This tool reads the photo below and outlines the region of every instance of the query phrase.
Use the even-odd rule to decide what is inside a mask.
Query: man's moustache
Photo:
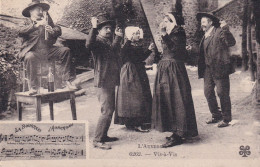
[[[43,15],[38,15],[36,19],[38,21],[44,20],[43,19]]]

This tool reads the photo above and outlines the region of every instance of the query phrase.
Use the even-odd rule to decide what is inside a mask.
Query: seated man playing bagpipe
[[[22,15],[28,18],[20,29],[19,32],[19,36],[23,39],[21,52],[18,54],[19,58],[25,62],[25,66],[27,73],[29,81],[30,88],[29,93],[31,95],[37,93],[37,87],[38,83],[37,74],[37,66],[41,61],[46,60],[51,61],[55,61],[61,66],[62,86],[67,87],[71,89],[76,89],[75,85],[71,85],[71,81],[75,79],[75,75],[73,72],[71,60],[72,58],[69,48],[63,47],[53,46],[57,39],[62,33],[60,27],[54,24],[48,12],[50,7],[48,4],[40,2],[39,0],[33,0],[28,6],[28,7],[23,10]]]

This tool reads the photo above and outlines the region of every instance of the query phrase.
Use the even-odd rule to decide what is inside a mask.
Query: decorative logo
[[[243,157],[247,157],[251,154],[250,147],[251,146],[240,146],[239,156],[240,155]]]

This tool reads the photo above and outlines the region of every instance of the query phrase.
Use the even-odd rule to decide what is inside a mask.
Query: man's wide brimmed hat
[[[116,23],[115,21],[111,19],[109,14],[107,13],[101,13],[97,15],[97,28],[101,28],[103,26],[108,24],[114,27]]]
[[[214,24],[219,24],[219,20],[220,21],[216,16],[213,16],[215,15],[211,12],[206,13],[208,12],[201,12],[199,13],[198,13],[196,17],[198,21],[200,21],[202,17],[206,17],[211,19],[212,20]]]
[[[48,11],[50,7],[49,4],[41,2],[40,0],[34,0],[22,11],[22,15],[26,17],[30,17],[30,10],[36,6],[38,6],[42,7],[44,11]]]

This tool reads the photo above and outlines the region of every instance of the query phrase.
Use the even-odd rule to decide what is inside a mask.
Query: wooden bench
[[[71,110],[72,114],[72,118],[73,120],[77,120],[76,112],[75,95],[74,91],[72,90],[57,90],[54,92],[49,92],[32,95],[29,95],[28,92],[20,92],[15,94],[17,99],[17,103],[18,117],[19,121],[22,121],[22,103],[33,104],[35,107],[36,111],[36,115],[37,121],[41,121],[41,104],[44,103],[49,103],[50,113],[50,119],[53,120],[54,120],[54,116],[53,105],[54,102],[57,102],[65,100],[70,99]]]

